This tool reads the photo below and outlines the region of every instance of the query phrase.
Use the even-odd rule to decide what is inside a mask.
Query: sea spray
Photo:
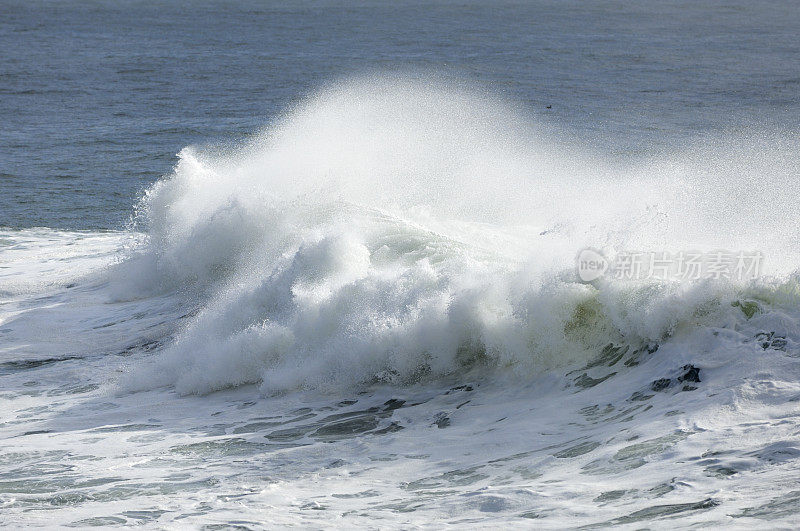
[[[617,282],[608,278],[583,284],[575,273],[575,256],[589,246],[610,254],[623,250],[758,249],[766,254],[774,275],[791,271],[797,255],[797,234],[773,231],[763,239],[767,227],[783,227],[795,204],[794,191],[776,194],[782,180],[797,167],[797,156],[771,144],[709,156],[708,145],[677,156],[620,163],[550,137],[511,103],[479,91],[399,77],[362,77],[333,85],[305,101],[241,149],[221,155],[185,148],[173,174],[155,184],[140,201],[139,220],[149,240],[115,271],[114,290],[119,298],[180,290],[199,310],[164,353],[134,369],[122,382],[128,390],[174,385],[180,393],[201,393],[257,382],[266,393],[301,388],[339,388],[378,382],[402,384],[468,371],[510,371],[522,376],[588,359],[609,343],[651,344],[667,338],[682,326],[704,326],[746,317],[732,305],[742,287],[729,278],[691,282]]]

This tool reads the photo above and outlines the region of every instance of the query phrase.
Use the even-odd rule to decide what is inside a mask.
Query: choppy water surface
[[[104,3],[6,3],[0,22],[0,112],[6,121],[0,137],[0,518],[3,525],[252,528],[286,526],[396,527],[525,525],[531,527],[791,527],[798,517],[800,322],[797,117],[797,10],[783,3],[641,5],[632,3],[373,4],[147,3],[122,6]],[[586,247],[610,257],[627,252],[760,252],[765,260],[757,278],[578,280],[574,257]]]

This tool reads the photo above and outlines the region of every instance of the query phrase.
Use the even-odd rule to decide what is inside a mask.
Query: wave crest
[[[220,156],[185,148],[173,175],[153,185],[140,204],[140,216],[149,241],[117,269],[116,294],[123,298],[156,291],[180,291],[200,310],[172,344],[151,363],[134,369],[126,383],[132,389],[174,384],[180,393],[203,393],[240,384],[259,383],[266,392],[356,385],[377,381],[404,383],[466,371],[511,370],[522,375],[587,359],[609,342],[648,343],[662,340],[682,327],[743,318],[733,305],[743,288],[730,283],[579,283],[573,268],[577,251],[590,246],[606,250],[716,247],[781,249],[784,263],[772,262],[777,271],[788,272],[797,261],[796,234],[765,241],[758,238],[770,226],[784,226],[794,198],[774,196],[771,216],[751,203],[770,194],[796,161],[782,148],[770,147],[789,161],[762,167],[758,183],[740,177],[745,165],[731,165],[729,151],[721,168],[708,162],[692,167],[692,157],[664,162],[609,163],[551,140],[505,102],[475,91],[401,78],[367,78],[336,85],[311,98],[244,148]],[[763,153],[745,157],[751,166]],[[736,209],[737,216],[725,215],[725,208]]]

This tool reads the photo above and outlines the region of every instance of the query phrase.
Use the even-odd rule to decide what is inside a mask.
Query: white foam
[[[791,526],[796,519],[798,361],[800,340],[799,284],[794,190],[782,185],[796,169],[797,156],[782,141],[708,146],[650,160],[613,164],[567,149],[531,128],[504,103],[483,95],[403,81],[359,80],[322,92],[239,152],[221,155],[186,149],[174,174],[153,186],[141,204],[142,241],[131,254],[116,254],[131,234],[64,233],[42,230],[0,232],[0,351],[5,419],[0,425],[3,522],[18,527],[34,525],[257,526],[266,518],[277,525],[424,527],[438,521],[461,526],[535,525],[545,527],[632,525]],[[744,285],[731,282],[577,282],[573,259],[584,245],[603,251],[738,248],[763,251],[772,275]],[[595,359],[610,341],[620,345],[621,359]],[[699,369],[699,382],[677,382],[689,363]],[[176,397],[174,393],[201,394],[227,387],[238,388],[205,396]],[[306,387],[314,390],[263,397],[266,393]],[[625,349],[625,344],[648,345],[658,351]],[[668,389],[653,390],[658,380],[669,379]],[[376,379],[393,385],[365,386]]]
[[[221,155],[185,148],[173,175],[153,185],[141,202],[139,218],[149,243],[119,269],[114,291],[120,299],[179,289],[192,295],[202,310],[155,363],[132,372],[126,384],[131,390],[173,384],[183,393],[202,393],[245,383],[260,383],[267,393],[302,387],[345,387],[376,380],[404,383],[470,369],[508,367],[523,375],[583,359],[610,341],[652,342],[662,340],[683,324],[727,319],[740,287],[728,283],[616,285],[607,281],[585,286],[576,282],[573,259],[588,245],[610,253],[625,249],[648,250],[730,249],[763,251],[772,275],[786,275],[798,265],[797,228],[788,221],[796,203],[796,191],[780,186],[797,166],[798,156],[776,142],[706,146],[652,160],[613,163],[551,139],[507,102],[473,90],[400,78],[361,78],[330,87],[306,101],[242,149]]]

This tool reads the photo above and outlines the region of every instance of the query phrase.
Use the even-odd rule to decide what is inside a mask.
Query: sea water
[[[10,526],[303,527],[525,526],[546,527],[792,526],[798,507],[800,307],[798,190],[800,108],[797,27],[800,11],[788,3],[391,3],[114,3],[6,2],[0,12],[0,140],[0,523]],[[709,259],[721,256],[759,259],[748,275],[710,268]],[[671,261],[669,272],[611,269],[633,256]],[[610,269],[595,279],[582,278],[578,257],[587,250]],[[679,260],[691,254],[707,258],[693,277]]]

